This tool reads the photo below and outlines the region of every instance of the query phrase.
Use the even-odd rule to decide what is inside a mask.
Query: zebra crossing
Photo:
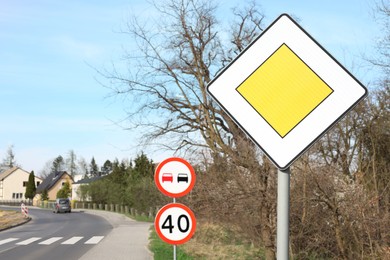
[[[15,238],[9,238],[1,240],[0,241],[0,245],[9,244],[9,243],[13,243],[16,245],[29,245],[35,243],[39,245],[51,245],[57,243],[61,244],[62,245],[73,245],[77,243],[82,243],[88,245],[95,245],[99,243],[104,237],[105,236],[96,236],[88,237],[78,236],[74,236],[72,237],[52,237],[48,238],[38,237],[32,237],[27,239]]]

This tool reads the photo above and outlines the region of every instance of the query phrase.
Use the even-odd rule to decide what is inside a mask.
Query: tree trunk
[[[266,206],[264,206],[261,211],[262,211],[261,216],[262,214],[262,220],[261,239],[264,246],[265,252],[265,257],[267,260],[271,260],[276,259],[275,253],[275,249],[276,247],[274,242],[272,238],[272,231],[269,225],[269,214],[268,210]]]
[[[335,211],[334,216],[335,234],[335,236],[338,248],[340,252],[342,259],[347,259],[345,253],[345,246],[343,241],[341,232],[340,223],[338,219],[338,215]]]

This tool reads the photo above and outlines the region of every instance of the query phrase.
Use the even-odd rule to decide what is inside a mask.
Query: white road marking
[[[7,238],[9,239],[0,240],[0,245],[1,245],[14,241],[20,239],[18,238]]]
[[[46,240],[39,243],[41,245],[49,245],[63,238],[64,237],[53,237],[51,238]]]
[[[89,239],[89,240],[84,243],[85,244],[97,244],[105,237],[103,236],[93,236],[93,237]]]
[[[41,239],[41,237],[33,237],[31,238],[30,238],[26,240],[16,243],[16,245],[29,245],[29,244]]]
[[[72,245],[76,243],[84,237],[78,236],[74,236],[76,237],[73,237],[61,243],[61,244],[65,244]]]
[[[75,236],[71,238],[61,243],[61,244],[66,245],[72,245],[77,243],[85,237],[82,236]],[[33,237],[26,239],[15,244],[18,245],[28,245],[42,239],[42,237]],[[38,244],[43,245],[50,245],[64,238],[62,237],[52,237],[45,240],[38,243]],[[97,244],[105,237],[103,236],[93,236],[83,244],[90,244],[92,245]],[[8,239],[0,240],[0,245],[1,245],[12,242],[18,240],[20,240],[20,238],[6,238]]]

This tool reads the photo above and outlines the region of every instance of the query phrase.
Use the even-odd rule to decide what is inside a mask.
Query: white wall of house
[[[72,200],[76,200],[78,201],[80,200],[79,193],[79,189],[81,184],[73,184],[72,187]]]
[[[85,198],[81,198],[81,191],[80,187],[84,185],[90,185],[89,184],[84,184],[86,183],[82,184],[73,184],[72,187],[72,200],[83,201],[91,201],[91,198],[89,196]]]
[[[82,184],[72,184],[72,200],[75,200],[80,201],[81,199],[79,195],[80,192],[79,189]],[[74,181],[75,183],[81,180],[84,176],[80,174],[74,176]]]
[[[0,180],[0,200],[23,200],[25,199],[24,195],[26,191],[26,187],[29,177],[29,173],[23,170],[24,169],[17,168],[17,169],[7,176],[2,180]],[[37,182],[41,182],[43,181],[39,177],[35,177],[35,183],[37,187]]]

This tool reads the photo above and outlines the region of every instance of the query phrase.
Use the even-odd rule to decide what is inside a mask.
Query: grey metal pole
[[[289,260],[289,212],[290,206],[289,208],[290,190],[290,167],[285,170],[278,170],[277,183],[278,188],[277,189],[277,260]]]
[[[177,260],[177,252],[176,254],[177,246],[175,245],[173,245],[173,260]],[[173,198],[173,203],[176,203],[176,198]]]

